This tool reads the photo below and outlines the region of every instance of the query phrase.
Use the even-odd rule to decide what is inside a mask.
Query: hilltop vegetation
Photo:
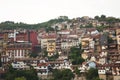
[[[51,29],[52,30],[50,27],[54,24],[63,22],[68,21],[68,22],[72,22],[73,19],[70,19],[66,16],[61,16],[55,19],[52,19],[46,22],[35,24],[27,24],[22,22],[16,23],[13,21],[9,21],[1,22],[0,25],[0,29],[3,30],[8,29],[6,30],[13,29],[19,29],[17,28],[26,29],[38,29],[42,28]],[[109,27],[113,26],[111,25],[117,22],[120,22],[120,19],[119,18],[111,17],[107,17],[104,15],[100,15],[102,16],[95,16],[93,19],[100,21],[104,21],[112,26]],[[90,26],[85,26],[88,27]],[[81,18],[83,18],[82,16]]]
[[[8,21],[2,22],[0,24],[0,29],[9,29],[7,30],[12,29],[19,29],[17,28],[26,29],[34,29],[45,28],[49,27],[54,24],[57,23],[67,21],[69,20],[67,16],[61,16],[56,19],[52,19],[46,22],[35,24],[27,24],[22,22],[16,23],[12,21]]]

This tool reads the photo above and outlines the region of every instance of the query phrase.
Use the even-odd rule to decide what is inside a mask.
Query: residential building
[[[3,62],[7,62],[12,60],[13,61],[16,59],[24,58],[29,57],[30,51],[32,51],[32,44],[31,43],[27,43],[19,42],[20,43],[17,42],[15,43],[8,43],[6,44],[6,48],[4,48],[3,52],[1,54],[1,61]]]

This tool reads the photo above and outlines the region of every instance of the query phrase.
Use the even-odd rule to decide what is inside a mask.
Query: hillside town
[[[47,30],[44,28],[36,29],[38,30],[32,29],[22,29],[20,28],[16,29],[12,29],[0,30],[0,61],[1,59],[0,66],[0,80],[6,80],[3,78],[9,69],[9,65],[11,65],[13,69],[18,70],[30,70],[32,66],[33,68],[37,73],[38,78],[39,76],[39,80],[54,80],[53,74],[53,70],[58,70],[69,69],[74,75],[74,77],[70,80],[87,80],[85,76],[86,73],[92,68],[97,69],[98,76],[99,80],[120,80],[120,20],[119,22],[109,23],[105,21],[101,20],[94,19],[87,16],[85,16],[81,18],[74,18],[74,19],[53,24],[49,27],[54,30]],[[80,74],[79,76],[76,72],[75,74],[76,67]],[[60,18],[62,19],[66,18],[61,16]],[[89,79],[92,80],[94,79]]]

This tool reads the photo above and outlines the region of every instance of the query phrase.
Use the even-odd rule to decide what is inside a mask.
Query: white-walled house
[[[11,63],[12,67],[16,69],[28,69],[29,67],[30,66],[26,66],[28,65],[22,61],[19,61]]]
[[[50,64],[53,69],[71,69],[72,63],[67,60],[58,60],[54,61],[51,61],[49,62]]]
[[[35,67],[34,68],[37,72],[38,77],[40,77],[42,79],[48,79],[48,77],[50,73],[50,67],[51,67],[49,63],[37,63],[39,64]]]

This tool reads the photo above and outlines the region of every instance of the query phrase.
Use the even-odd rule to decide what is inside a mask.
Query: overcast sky
[[[119,18],[120,18],[120,0],[0,0],[0,22],[7,21],[9,21],[22,22],[31,24],[36,23],[44,22],[54,18],[57,18],[59,16],[68,16],[69,18],[73,18],[85,16],[95,17],[93,16],[98,15],[105,14],[107,16],[113,16]]]

